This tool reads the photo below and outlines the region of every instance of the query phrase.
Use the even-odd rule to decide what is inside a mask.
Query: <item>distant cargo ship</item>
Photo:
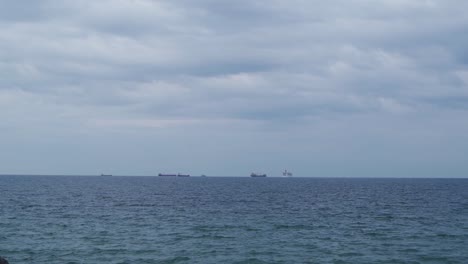
[[[188,174],[179,174],[181,173],[177,174],[177,177],[190,177],[190,175]]]
[[[268,177],[266,176],[268,175],[264,174],[251,173],[250,177]]]
[[[283,176],[288,176],[289,177],[293,175],[292,173],[286,170],[283,172]]]
[[[99,176],[112,176],[112,174],[102,174]]]
[[[178,175],[176,174],[165,174],[159,173],[158,176],[163,177],[175,177]]]

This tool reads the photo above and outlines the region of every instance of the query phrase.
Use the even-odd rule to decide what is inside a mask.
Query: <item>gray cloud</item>
[[[402,130],[418,130],[434,121],[434,113],[441,113],[440,118],[454,120],[447,127],[455,127],[457,121],[465,125],[456,131],[465,131],[467,125],[463,117],[466,110],[468,93],[467,16],[468,2],[455,0],[399,1],[390,0],[374,1],[367,0],[322,2],[301,0],[260,2],[250,1],[188,1],[125,0],[71,1],[44,0],[28,2],[0,1],[0,76],[1,128],[9,133],[6,138],[14,138],[14,131],[35,131],[71,137],[87,135],[95,139],[106,133],[120,131],[151,140],[152,136],[141,132],[145,129],[172,132],[166,140],[180,141],[187,129],[195,130],[210,149],[220,151],[205,135],[211,130],[230,135],[248,150],[250,142],[245,133],[253,133],[268,138],[269,133],[280,133],[291,130],[289,135],[319,144],[302,133],[309,133],[321,138],[320,142],[333,141],[333,137],[347,139],[346,133],[314,132],[319,126],[342,127],[341,123],[353,119],[363,134],[352,133],[358,142],[364,143],[368,137],[386,140],[391,131],[377,131],[373,127],[391,120]],[[437,130],[440,137],[451,135],[456,138],[462,134]],[[298,157],[296,163],[306,173],[307,162]],[[291,138],[283,135],[273,139],[286,144]],[[372,148],[363,157],[373,156],[379,150]],[[323,162],[332,162],[337,150],[329,151],[330,159]],[[420,121],[420,127],[408,124],[407,120]],[[428,140],[427,144],[435,150],[441,148]],[[466,166],[457,166],[459,172],[467,172]],[[240,150],[232,147],[233,157]],[[283,147],[278,145],[271,151],[279,151]],[[407,144],[405,140],[394,139],[401,144]],[[444,145],[449,150],[452,141]],[[461,159],[454,153],[452,159]]]

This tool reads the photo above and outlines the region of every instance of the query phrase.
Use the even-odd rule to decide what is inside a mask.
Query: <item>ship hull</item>
[[[252,177],[267,177],[267,175],[265,174],[255,174],[253,173],[249,176]]]

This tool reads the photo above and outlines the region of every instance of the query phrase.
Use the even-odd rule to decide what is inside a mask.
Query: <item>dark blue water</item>
[[[458,179],[333,179],[301,178],[171,178],[145,177],[63,177],[41,176],[0,176],[0,254],[8,259],[10,263],[203,263],[468,263],[468,180]]]

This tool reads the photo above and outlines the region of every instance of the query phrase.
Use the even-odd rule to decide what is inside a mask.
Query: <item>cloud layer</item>
[[[4,141],[13,142],[22,134],[44,148],[52,143],[38,143],[37,135],[60,135],[67,138],[57,143],[57,152],[65,151],[73,139],[97,141],[107,133],[114,133],[109,140],[123,142],[120,149],[128,150],[134,137],[144,138],[155,147],[184,146],[183,141],[188,138],[218,153],[226,149],[239,164],[231,162],[213,169],[213,173],[226,170],[232,174],[253,168],[275,167],[276,157],[286,159],[305,175],[315,173],[308,164],[312,161],[302,158],[314,148],[323,149],[325,158],[312,151],[311,158],[324,162],[319,174],[347,176],[343,172],[325,169],[338,162],[359,174],[371,175],[384,168],[399,167],[398,173],[428,173],[423,162],[440,161],[439,171],[455,167],[453,174],[459,176],[468,172],[461,153],[455,150],[468,128],[465,116],[468,112],[468,32],[467,2],[454,0],[372,0],[322,2],[297,0],[251,1],[175,1],[129,0],[69,1],[46,0],[29,2],[0,0],[0,106]],[[412,159],[409,165],[395,157],[397,165],[391,165],[391,156],[378,161],[371,159],[381,153],[377,143],[368,149],[362,147],[373,140],[392,147],[396,156],[404,154],[409,147],[420,160]],[[144,174],[156,169],[150,163],[138,164],[146,158],[142,154],[138,160],[118,170],[131,173],[140,165]],[[184,168],[201,170],[216,157],[205,153],[208,158],[187,164]],[[242,152],[256,152],[252,145],[269,150],[264,159],[243,157]],[[58,167],[47,165],[40,169],[46,172],[79,170],[78,165]],[[424,157],[424,144],[431,151],[449,152],[449,157]],[[280,155],[289,143],[300,152]],[[163,160],[173,169],[181,165],[174,159]],[[365,161],[376,162],[376,169],[365,170]],[[342,141],[340,147],[327,148],[336,140]],[[424,134],[424,130],[434,131],[432,137]],[[98,168],[91,166],[81,171],[88,172]],[[22,171],[15,164],[10,171]],[[12,151],[18,156],[30,154]],[[261,142],[267,138],[277,143]],[[187,136],[187,129],[196,134]],[[419,137],[427,139],[417,144]],[[357,154],[363,160],[353,160]]]

